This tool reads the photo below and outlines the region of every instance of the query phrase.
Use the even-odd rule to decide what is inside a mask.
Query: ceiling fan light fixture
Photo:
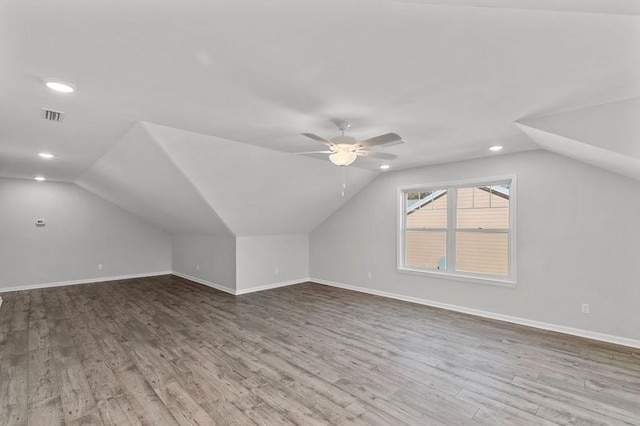
[[[385,160],[392,160],[396,158],[396,155],[367,150],[371,147],[393,143],[402,143],[401,137],[394,133],[388,133],[364,140],[358,141],[353,137],[344,135],[344,131],[350,127],[348,122],[334,120],[334,123],[338,126],[341,131],[341,135],[328,140],[311,133],[302,133],[302,135],[321,143],[328,147],[328,151],[321,151],[321,153],[329,153],[329,159],[334,165],[343,166],[347,166],[351,164],[360,156]],[[306,152],[309,153],[319,153],[317,152]]]
[[[347,166],[353,163],[357,159],[357,154],[351,151],[345,150],[339,150],[334,153],[329,155],[329,158],[332,163],[339,166]]]

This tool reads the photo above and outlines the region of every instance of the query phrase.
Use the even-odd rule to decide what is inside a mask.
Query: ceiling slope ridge
[[[113,206],[114,208],[119,209],[128,214],[132,215],[137,218],[167,233],[171,234],[171,231],[168,229],[145,215],[133,210],[126,207],[114,200],[98,192],[93,190],[89,187],[75,181],[71,182],[56,182],[60,184],[72,185],[83,191],[85,191],[91,196],[96,197],[101,200]]]
[[[622,100],[604,103],[557,114],[526,118],[517,121],[515,125],[522,125],[541,130],[604,149],[613,152],[640,160],[640,147],[637,143],[640,138],[640,123],[638,119],[640,115],[640,97],[633,97]]]
[[[159,141],[157,136],[149,129],[147,122],[142,121],[138,123],[146,134],[153,140],[155,144],[164,155],[172,166],[181,174],[201,200],[205,203],[218,220],[222,223],[231,236],[236,236],[236,233],[231,229],[227,223],[218,213],[188,174],[183,170]]]
[[[162,139],[156,135],[152,129],[152,127],[168,129],[174,131],[182,132],[199,137],[212,138],[242,145],[250,149],[254,148],[258,151],[268,152],[273,154],[284,155],[295,155],[295,152],[288,152],[265,146],[251,143],[223,136],[219,136],[211,133],[203,133],[198,131],[177,127],[145,121],[140,121],[139,123],[144,125],[145,130],[152,135],[157,142],[161,141]],[[166,152],[166,149],[162,149]]]
[[[361,168],[349,167],[342,169],[328,162],[274,149],[192,131],[147,122],[148,129],[203,195],[236,236],[307,234],[374,178],[377,172]],[[347,185],[345,196],[341,195],[343,175]]]
[[[541,12],[587,14],[604,15],[612,16],[633,17],[640,15],[640,6],[633,0],[609,0],[609,4],[603,3],[586,2],[541,0],[524,1],[504,0],[393,0],[399,3],[403,3],[447,7],[459,7],[489,9],[520,10],[528,12]]]
[[[172,154],[167,148],[169,142],[168,137],[163,137],[153,130],[153,128],[164,128],[195,135],[229,140],[231,142],[245,145],[254,146],[250,144],[246,144],[242,142],[202,133],[186,129],[178,128],[140,120],[139,124],[146,134],[153,140],[155,144],[176,169],[185,179],[208,207],[226,228],[231,236],[237,237],[240,236],[236,229],[232,229],[228,221],[223,219],[222,215],[216,207],[216,203],[203,193],[201,186],[197,183],[186,169]]]
[[[61,183],[65,183],[73,185],[86,192],[118,208],[155,226],[167,232],[172,233],[167,227],[163,226],[145,215],[126,206],[119,202],[115,199],[102,192],[96,190],[91,186],[81,181],[84,174],[88,172],[91,167],[87,170],[74,181],[70,182],[58,182]]]
[[[117,142],[75,180],[73,184],[125,210],[143,218],[173,234],[189,234],[234,235],[206,201],[202,197],[156,141],[139,122],[135,122]]]
[[[599,107],[605,107],[609,105],[640,100],[640,96],[636,96],[632,96],[593,104],[594,103],[568,109],[563,109],[561,108],[553,112],[546,112],[539,114],[528,115],[514,121],[514,124],[521,124],[528,125],[533,122],[547,118],[561,116],[567,114],[567,115]]]
[[[548,151],[621,175],[640,181],[640,160],[627,155],[622,154],[593,145],[558,134],[523,124],[515,123],[521,130],[542,148]]]

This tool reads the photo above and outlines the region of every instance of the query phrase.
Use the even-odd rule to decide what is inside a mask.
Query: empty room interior
[[[9,0],[0,3],[0,425],[640,425],[640,3],[636,0],[350,0],[75,1]]]

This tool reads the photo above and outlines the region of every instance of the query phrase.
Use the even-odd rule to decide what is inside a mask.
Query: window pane
[[[409,267],[425,269],[445,269],[446,243],[446,231],[407,231],[405,237],[405,266]]]
[[[457,229],[509,229],[509,208],[510,198],[509,185],[497,185],[493,186],[486,186],[459,188],[457,192]]]
[[[509,242],[509,233],[460,232],[456,232],[456,264],[457,271],[478,273],[502,276],[508,276]]]
[[[447,228],[447,194],[445,189],[431,192],[420,192],[406,193],[407,212],[406,223],[406,228]]]

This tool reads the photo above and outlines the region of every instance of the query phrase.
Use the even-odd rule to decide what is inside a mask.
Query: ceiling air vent
[[[61,122],[63,118],[64,113],[62,112],[52,110],[44,108],[42,108],[42,117],[44,120],[56,122]]]

